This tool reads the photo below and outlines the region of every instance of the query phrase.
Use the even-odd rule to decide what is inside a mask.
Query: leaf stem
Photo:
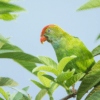
[[[54,99],[51,95],[50,100],[54,100]]]
[[[72,94],[71,89],[68,88],[65,84],[65,82],[63,82],[64,87],[66,91],[68,94],[68,95]]]

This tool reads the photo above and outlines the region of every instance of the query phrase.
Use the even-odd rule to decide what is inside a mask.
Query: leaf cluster
[[[25,9],[16,5],[9,3],[9,2],[13,0],[0,0],[0,19],[7,21],[15,20],[19,15],[20,14],[14,14],[14,12],[25,11]]]
[[[29,86],[22,89],[14,88],[14,86],[18,86],[19,84],[12,79],[7,77],[0,77],[0,93],[2,94],[5,99],[4,99],[0,97],[0,100],[16,100],[23,99],[24,100],[25,97],[26,99],[27,100],[31,100],[30,96],[28,95],[27,91],[29,88]],[[2,87],[2,86],[6,86],[15,90],[19,92],[15,93],[15,92],[11,95],[9,91],[5,92],[3,88]]]
[[[41,82],[41,83],[34,80],[30,80],[35,84],[40,88],[41,88],[41,90],[36,97],[36,98],[36,100],[40,100],[42,99],[37,99],[37,96],[38,98],[39,96],[39,94],[42,93],[43,95],[42,94],[41,98],[47,93],[50,96],[48,97],[52,97],[53,99],[52,95],[55,89],[60,85],[64,88],[65,88],[65,89],[68,94],[72,94],[70,87],[72,86],[78,81],[85,75],[85,73],[81,73],[75,74],[75,69],[71,70],[72,71],[68,70],[65,72],[63,72],[63,70],[66,64],[71,60],[75,58],[76,58],[76,56],[64,57],[58,64],[50,58],[48,57],[40,56],[38,57],[41,62],[44,62],[42,63],[46,66],[41,66],[34,68],[32,72],[34,73],[37,72],[37,75],[39,79]],[[49,72],[55,75],[55,77],[52,76],[47,74],[48,73],[46,73],[43,71]],[[45,92],[46,90],[46,93],[44,93]],[[52,100],[51,98],[50,100]],[[45,91],[44,90],[45,88]]]

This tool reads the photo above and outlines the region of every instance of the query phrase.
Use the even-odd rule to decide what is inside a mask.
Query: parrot
[[[68,62],[63,71],[65,71],[69,69],[72,70],[74,67],[75,69],[75,73],[83,72],[87,73],[95,63],[95,61],[92,54],[87,48],[81,40],[77,37],[75,37],[69,34],[62,29],[57,25],[53,24],[52,24],[45,26],[42,30],[40,37],[40,41],[43,45],[43,42],[47,41],[48,42],[52,45],[56,54],[58,62],[60,62],[61,59],[68,56],[68,57],[73,55],[77,56],[77,57]]]

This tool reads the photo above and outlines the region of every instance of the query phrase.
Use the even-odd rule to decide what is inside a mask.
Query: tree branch
[[[77,90],[76,92],[70,95],[66,96],[67,97],[60,99],[63,100],[67,100],[71,98],[76,96],[77,94]]]

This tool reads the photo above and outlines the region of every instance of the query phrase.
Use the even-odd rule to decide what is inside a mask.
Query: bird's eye
[[[49,33],[52,31],[49,29],[46,31]]]

